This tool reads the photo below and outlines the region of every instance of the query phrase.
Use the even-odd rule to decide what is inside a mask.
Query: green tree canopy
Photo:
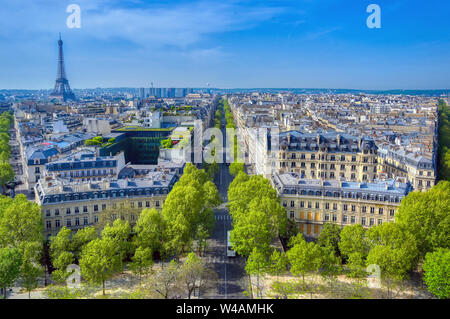
[[[404,230],[412,235],[416,241],[421,259],[428,253],[439,247],[446,248],[450,248],[450,181],[440,181],[437,185],[425,192],[419,192],[417,191],[409,193],[402,201],[396,216],[396,221]]]
[[[435,251],[431,253],[426,254],[423,266],[424,274],[424,280],[427,286],[429,291],[441,299],[446,299],[450,298],[450,249],[446,248],[440,248]]]
[[[333,250],[336,256],[340,255],[339,245],[340,239],[341,228],[340,226],[333,223],[325,223],[320,233],[317,244],[323,247],[327,247]]]
[[[96,239],[88,243],[83,249],[79,263],[81,270],[81,275],[90,282],[94,284],[102,284],[103,290],[103,295],[105,295],[105,281],[110,278],[116,273],[122,270],[122,256],[118,253],[116,241],[109,237],[106,237],[101,239]]]
[[[7,287],[11,287],[14,283],[19,277],[22,263],[22,255],[17,248],[11,248],[5,247],[7,248],[0,248],[0,286],[4,291],[4,298],[6,298],[6,291]]]

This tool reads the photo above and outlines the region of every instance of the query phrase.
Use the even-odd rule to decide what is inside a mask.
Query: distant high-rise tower
[[[76,99],[74,94],[71,90],[69,83],[66,77],[64,62],[63,53],[63,42],[60,34],[60,38],[58,42],[59,50],[58,64],[57,71],[57,76],[55,86],[53,91],[50,95],[51,98],[53,98],[65,101],[68,100],[74,100]]]

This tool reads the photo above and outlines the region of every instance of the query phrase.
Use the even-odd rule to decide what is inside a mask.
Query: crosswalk
[[[229,215],[215,215],[215,220],[232,220],[232,217]]]
[[[204,259],[206,263],[219,263],[224,264],[222,263],[235,264],[241,264],[245,263],[245,260],[240,258],[232,257],[231,258],[224,255],[220,256],[209,256],[201,258]]]

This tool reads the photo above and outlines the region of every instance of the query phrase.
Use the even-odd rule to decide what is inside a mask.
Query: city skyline
[[[58,33],[62,33],[65,46],[67,76],[73,88],[120,87],[149,87],[152,81],[155,87],[206,87],[208,82],[211,88],[307,88],[381,90],[407,89],[412,90],[447,89],[450,82],[449,67],[450,62],[445,53],[450,46],[448,27],[444,20],[449,4],[443,2],[439,5],[428,6],[416,1],[378,1],[381,11],[381,29],[369,29],[366,25],[368,1],[340,6],[338,1],[322,1],[318,4],[311,1],[281,1],[265,3],[257,1],[233,1],[226,4],[209,1],[176,1],[166,4],[144,1],[131,1],[124,5],[117,1],[107,2],[99,1],[77,1],[81,9],[81,28],[69,29],[66,25],[68,2],[42,1],[39,5],[17,1],[6,1],[0,17],[0,38],[5,47],[1,53],[0,66],[5,76],[0,79],[0,89],[50,89],[54,84]]]

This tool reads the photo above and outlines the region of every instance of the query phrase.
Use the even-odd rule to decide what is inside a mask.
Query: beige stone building
[[[164,172],[152,172],[146,178],[126,179],[105,179],[97,182],[87,181],[70,182],[61,178],[57,179],[48,176],[40,180],[35,187],[36,201],[41,207],[43,216],[44,226],[43,234],[47,237],[57,234],[60,229],[64,226],[72,230],[77,230],[89,226],[97,224],[103,211],[110,213],[117,212],[117,218],[122,218],[121,213],[126,211],[131,223],[138,218],[139,212],[146,208],[152,208],[161,209],[167,196],[177,179],[177,175]]]
[[[271,156],[274,160],[272,161],[271,165],[277,168],[277,172],[281,174],[290,172],[299,174],[303,178],[315,179],[336,180],[345,179],[349,181],[362,182],[369,182],[375,180],[377,173],[377,148],[373,140],[368,138],[355,137],[348,134],[338,133],[305,133],[297,131],[281,132],[279,138],[279,149],[270,148]]]
[[[296,222],[300,232],[307,236],[318,237],[324,224],[329,222],[337,224],[342,227],[346,225],[359,224],[366,228],[394,220],[398,208],[402,199],[411,189],[411,185],[392,180],[383,181],[374,183],[365,183],[338,181],[329,181],[306,179],[302,179],[297,173],[273,174],[271,180],[280,197],[281,203],[285,208],[288,218]]]

